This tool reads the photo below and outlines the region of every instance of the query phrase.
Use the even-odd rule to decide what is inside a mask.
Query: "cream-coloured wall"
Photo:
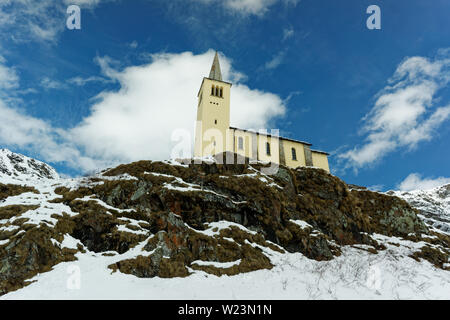
[[[299,166],[306,166],[305,156],[304,151],[304,147],[302,143],[283,139],[283,146],[285,158],[285,162],[286,166],[293,168],[295,168]],[[297,160],[293,160],[292,155],[292,148],[295,148],[296,152]]]
[[[328,156],[326,154],[322,153],[316,152],[312,150],[312,154],[313,166],[321,168],[329,172],[330,172],[328,160]]]
[[[253,146],[252,139],[252,133],[246,131],[240,130],[235,130],[234,133],[234,152],[245,157],[252,158],[252,150]],[[243,149],[239,149],[239,138],[242,137],[243,139]]]
[[[257,136],[258,148],[258,160],[265,162],[268,162],[279,163],[279,139],[272,138],[271,136],[261,135],[263,134],[258,134]],[[270,142],[270,155],[266,155],[266,142]]]
[[[225,82],[204,78],[198,96],[197,124],[196,124],[194,156],[199,157],[216,154],[230,149],[229,142],[227,138],[230,124],[230,92],[231,84]],[[223,89],[222,98],[211,94],[211,87],[214,85]],[[217,144],[214,146],[213,141]]]

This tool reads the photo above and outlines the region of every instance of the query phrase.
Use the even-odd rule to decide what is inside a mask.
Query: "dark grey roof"
[[[327,155],[331,155],[330,154],[324,151],[317,150],[313,150],[311,149],[312,152],[319,153]]]
[[[256,131],[243,129],[238,128],[234,127],[230,127],[230,129],[238,130],[246,132],[257,133],[255,134],[268,136],[270,137],[275,135],[260,133]],[[313,144],[307,142],[293,139],[281,137],[279,136],[275,136],[278,138],[284,140],[291,141],[304,144],[310,146]]]
[[[222,81],[222,76],[220,66],[219,59],[217,51],[216,52],[211,69],[209,76],[210,79]]]

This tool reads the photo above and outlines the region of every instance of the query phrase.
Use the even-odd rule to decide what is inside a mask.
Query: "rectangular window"
[[[243,151],[244,147],[243,137],[239,137],[238,140],[238,147],[241,151],[242,149]]]
[[[270,143],[268,142],[266,142],[266,154],[270,156]]]
[[[295,148],[292,148],[292,160],[297,160],[296,153],[296,152]]]

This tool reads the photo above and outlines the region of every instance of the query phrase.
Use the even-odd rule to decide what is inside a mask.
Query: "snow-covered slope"
[[[21,183],[25,184],[33,181],[47,179],[59,179],[59,176],[55,169],[48,165],[42,162],[25,156],[20,154],[14,153],[7,149],[0,149],[0,182],[5,184],[10,183]]]
[[[427,225],[450,235],[450,184],[449,184],[428,190],[416,190],[407,192],[397,191],[389,191],[388,194],[397,196],[404,199],[413,207],[419,210],[421,213],[420,217],[424,220]]]
[[[132,258],[142,254],[140,246],[122,255],[105,256],[88,250],[85,254],[77,253],[77,261],[60,263],[51,271],[37,275],[30,280],[35,282],[22,289],[3,295],[0,300],[33,299],[65,300],[116,299],[157,300],[161,299],[206,300],[214,299],[223,300],[276,300],[280,299],[291,300],[349,299],[353,300],[366,299],[374,300],[379,299],[450,299],[450,272],[436,268],[427,261],[417,262],[406,255],[415,250],[407,248],[413,243],[393,238],[393,244],[387,244],[387,249],[375,255],[358,248],[346,247],[341,256],[329,261],[318,261],[310,259],[299,253],[281,253],[268,249],[263,249],[275,267],[270,270],[261,270],[230,276],[224,275],[219,277],[199,270],[193,270],[190,276],[183,278],[141,278],[118,272],[112,273],[108,265],[125,257]]]
[[[175,162],[158,162],[144,161],[115,168],[90,177],[71,179],[60,179],[54,169],[44,163],[1,149],[0,156],[0,184],[31,185],[35,191],[12,189],[0,196],[0,300],[5,299],[450,299],[449,237],[443,233],[429,232],[408,205],[395,197],[363,190],[351,190],[339,179],[321,170],[304,168],[295,170],[281,169],[277,176],[264,175],[256,166],[217,168],[213,163],[191,167]],[[422,211],[423,219],[429,219],[433,223],[448,218],[448,187],[437,190],[407,193],[390,192],[405,199]],[[264,217],[266,230],[256,217]],[[189,211],[197,206],[202,211]]]

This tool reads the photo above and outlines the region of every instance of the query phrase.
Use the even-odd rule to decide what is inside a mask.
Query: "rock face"
[[[410,258],[428,260],[438,268],[448,269],[450,238],[427,227],[417,215],[418,211],[398,197],[364,190],[352,190],[343,181],[321,169],[311,168],[290,169],[282,166],[274,175],[264,175],[264,164],[219,164],[215,162],[185,165],[172,162],[139,161],[107,170],[95,176],[81,179],[76,183],[61,181],[35,193],[28,189],[22,190],[24,195],[37,197],[37,207],[23,207],[24,203],[18,204],[21,191],[10,185],[2,185],[7,195],[5,204],[0,206],[0,295],[19,288],[36,273],[48,270],[58,262],[76,259],[76,253],[90,251],[107,255],[118,255],[128,252],[133,248],[140,248],[138,255],[117,261],[108,266],[114,272],[122,272],[141,277],[185,277],[196,269],[216,275],[228,275],[272,268],[269,249],[283,253],[298,252],[313,260],[330,260],[340,255],[342,246],[358,246],[374,254],[386,248],[375,235],[398,237],[422,244],[421,249],[413,253]],[[75,240],[78,245],[64,246],[65,238]],[[33,219],[37,214],[41,220]]]
[[[450,234],[450,184],[446,185],[429,190],[416,190],[407,192],[395,191],[390,191],[386,194],[394,195],[404,199],[413,207],[419,210],[420,216],[425,222],[428,225],[448,234]]]
[[[50,166],[42,162],[25,156],[20,154],[14,153],[6,149],[0,149],[0,179],[5,180],[8,178],[20,180],[23,179],[58,179],[59,177],[56,171]]]

